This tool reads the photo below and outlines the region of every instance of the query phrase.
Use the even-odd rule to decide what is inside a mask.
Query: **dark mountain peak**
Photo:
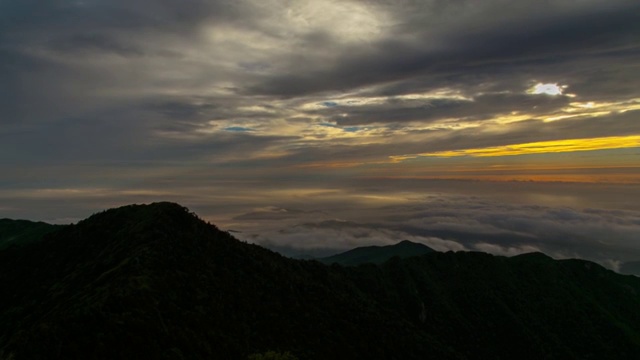
[[[428,248],[432,250],[432,251],[436,251],[421,243],[415,242],[410,241],[405,239],[393,245],[391,245],[389,246],[396,247],[411,247]]]
[[[87,223],[108,221],[132,223],[141,222],[153,222],[162,223],[162,221],[171,218],[183,221],[201,221],[198,217],[187,208],[176,203],[168,202],[157,202],[149,204],[134,204],[111,209],[95,214],[79,223],[79,225]]]
[[[526,253],[514,256],[512,257],[515,259],[525,260],[536,261],[550,261],[554,259],[551,257],[541,252],[529,252],[531,253]]]
[[[187,208],[178,204],[170,202],[156,202],[156,203],[137,205],[129,205],[107,210],[93,215],[69,229],[68,232],[73,232],[89,241],[96,241],[103,240],[133,243],[134,242],[150,242],[159,243],[163,241],[174,241],[178,238],[184,239],[188,243],[211,236],[218,237],[223,234],[229,236],[216,227],[203,221]]]
[[[396,256],[403,258],[427,254],[436,251],[423,244],[409,241],[410,240],[404,240],[392,245],[382,246],[372,246],[360,247],[338,254],[328,257],[320,259],[320,261],[328,264],[335,263],[346,265],[357,265],[367,263],[371,263],[380,264]]]
[[[232,252],[236,252],[241,243],[228,234],[198,218],[185,207],[174,203],[163,202],[144,205],[130,205],[103,211],[73,225],[67,226],[58,231],[51,233],[40,243],[30,245],[28,251],[5,255],[9,258],[15,258],[18,263],[20,256],[37,262],[37,268],[33,273],[34,277],[49,279],[66,273],[72,281],[72,287],[92,279],[112,279],[144,276],[159,284],[161,278],[166,278],[166,269],[180,270],[203,261],[208,256],[228,256]]]
[[[134,204],[108,209],[93,215],[82,221],[87,221],[96,217],[107,216],[118,216],[125,215],[130,217],[134,217],[164,214],[188,214],[194,217],[198,217],[189,211],[189,209],[179,204],[172,202],[155,202],[148,204]]]

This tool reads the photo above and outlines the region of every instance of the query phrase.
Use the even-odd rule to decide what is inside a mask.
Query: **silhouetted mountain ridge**
[[[380,264],[396,256],[403,258],[422,255],[435,251],[424,244],[404,240],[392,245],[382,246],[371,246],[359,247],[331,256],[319,259],[318,260],[326,264],[330,264],[335,263],[343,265],[358,265],[368,263]]]
[[[62,228],[62,225],[54,225],[42,222],[36,222],[24,220],[0,219],[0,250],[12,246],[19,246],[40,240],[47,234],[58,230]]]
[[[538,359],[635,359],[640,352],[640,278],[618,275],[593,263],[579,260],[556,261],[538,253],[509,258],[480,253],[433,253],[405,259],[394,257],[380,265],[368,264],[350,267],[289,259],[261,247],[240,242],[177,204],[158,203],[149,205],[133,205],[106,211],[45,236],[44,240],[0,251],[0,285],[9,291],[0,292],[0,358],[29,359],[99,359],[122,358],[185,359],[246,359],[249,354],[269,350],[290,351],[302,360],[337,358],[424,359]]]

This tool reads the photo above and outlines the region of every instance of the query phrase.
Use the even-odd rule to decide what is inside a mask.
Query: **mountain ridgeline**
[[[53,232],[62,228],[62,225],[53,225],[42,222],[34,222],[26,220],[22,220],[0,219],[0,250],[12,246],[20,246],[37,241],[47,234]]]
[[[396,244],[385,246],[372,246],[360,247],[341,253],[331,256],[319,259],[318,260],[326,264],[357,265],[369,263],[380,264],[385,262],[396,256],[404,258],[423,255],[433,252],[434,250],[422,244],[404,240]]]
[[[640,278],[616,274],[594,263],[578,260],[557,261],[538,253],[509,258],[471,252],[433,252],[409,258],[393,257],[384,263],[345,266],[290,259],[256,245],[244,243],[196,217],[185,208],[171,202],[147,205],[132,205],[99,213],[85,220],[45,235],[42,240],[0,250],[0,359],[104,359],[125,358],[176,359],[247,359],[252,353],[289,352],[299,359],[635,359],[640,355]]]

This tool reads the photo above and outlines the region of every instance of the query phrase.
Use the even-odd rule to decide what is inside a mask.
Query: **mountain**
[[[44,240],[0,250],[0,359],[102,359],[127,358],[174,359],[247,359],[252,353],[289,352],[299,359],[568,359],[636,359],[640,353],[640,278],[619,275],[596,264],[579,260],[557,261],[538,253],[509,258],[471,252],[432,252],[422,256],[406,258],[393,257],[385,263],[345,267],[291,259],[255,245],[240,242],[177,204],[159,203],[148,205],[132,205],[103,212],[44,236]]]
[[[621,267],[620,268],[620,273],[633,275],[640,276],[640,261],[632,261],[634,262],[629,262],[623,263]]]
[[[404,240],[393,245],[383,246],[374,246],[360,247],[341,253],[331,256],[319,259],[318,260],[326,264],[330,264],[335,263],[343,265],[356,265],[368,263],[380,264],[396,256],[403,258],[422,255],[435,251],[424,244]]]
[[[0,219],[0,250],[14,245],[18,246],[40,240],[47,234],[53,232],[62,228],[62,225],[53,225],[42,222],[34,222],[26,220],[22,220]]]

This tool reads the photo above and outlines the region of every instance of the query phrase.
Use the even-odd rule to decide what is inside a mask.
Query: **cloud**
[[[272,232],[251,233],[247,234],[243,233],[236,235],[243,239],[260,244],[282,252],[288,255],[299,255],[304,254],[308,255],[325,256],[348,250],[360,246],[367,246],[376,245],[381,246],[394,244],[401,240],[408,240],[424,244],[438,251],[461,251],[467,248],[453,240],[445,240],[435,237],[418,236],[399,231],[377,227],[373,228],[362,224],[330,220],[319,223],[307,223],[295,225]]]
[[[530,96],[523,92],[535,81],[566,83],[573,92],[575,85],[592,99],[594,88],[603,90],[598,96],[608,96],[620,88],[621,79],[635,76],[631,52],[637,48],[634,4],[610,1],[606,6],[593,2],[555,1],[544,7],[530,1],[514,6],[494,1],[472,6],[470,2],[408,2],[401,6],[387,2],[329,2],[305,1],[292,3],[241,1],[235,2],[191,0],[178,6],[174,1],[152,0],[134,3],[115,1],[108,4],[84,3],[48,3],[35,7],[15,3],[4,5],[5,30],[0,38],[0,51],[4,51],[0,67],[5,82],[0,86],[7,122],[29,124],[39,130],[43,123],[63,124],[71,117],[94,123],[108,121],[96,114],[121,111],[145,113],[145,120],[152,117],[160,129],[172,127],[181,132],[197,131],[195,126],[175,127],[183,123],[203,125],[211,121],[229,121],[227,128],[244,127],[246,122],[266,122],[264,126],[275,128],[274,119],[309,118],[313,122],[334,122],[343,128],[351,125],[417,122],[425,125],[443,119],[452,119],[462,126],[517,111],[532,116],[557,112],[571,100],[567,97]],[[344,101],[326,100],[346,92],[386,98],[382,103],[343,108]],[[446,88],[463,96],[412,100],[393,99],[400,94],[421,94]],[[594,84],[599,58],[617,71],[606,77],[606,83]],[[306,101],[337,104],[312,113],[295,107]],[[498,8],[505,14],[501,19],[485,16]],[[150,125],[141,136],[158,134]],[[633,85],[623,95],[634,97]],[[318,90],[330,96],[315,97]]]
[[[636,5],[623,2],[615,2],[605,7],[592,2],[571,6],[569,2],[562,1],[542,7],[533,2],[519,3],[517,7],[503,2],[487,2],[472,6],[470,2],[457,2],[451,6],[435,1],[432,5],[394,6],[385,4],[381,7],[400,23],[384,37],[371,44],[344,53],[334,67],[324,68],[323,63],[305,62],[305,67],[293,66],[287,73],[277,74],[250,88],[252,92],[290,96],[327,91],[338,91],[375,84],[424,76],[433,88],[459,83],[472,76],[481,77],[486,74],[499,77],[501,73],[519,71],[542,75],[555,67],[562,67],[587,55],[618,58],[620,48],[638,49],[634,34],[638,34]],[[492,15],[498,6],[504,16],[499,19]],[[414,9],[415,14],[408,14],[406,9]]]
[[[210,218],[231,225],[263,226],[284,244],[295,244],[305,231],[317,232],[318,239],[344,236],[341,247],[358,243],[358,234],[364,233],[382,244],[397,238],[452,241],[467,249],[491,245],[496,253],[513,253],[531,246],[560,255],[575,253],[605,261],[637,250],[628,240],[637,225],[614,222],[614,209],[638,210],[630,203],[640,179],[635,139],[640,133],[639,4],[623,0],[481,1],[464,0],[286,1],[228,0],[54,1],[1,1],[0,7],[0,162],[3,172],[0,187],[3,216],[51,219],[51,212],[61,219],[79,218],[106,207],[165,198],[187,204]],[[435,190],[448,194],[496,196],[482,213],[472,211],[478,200],[466,197],[441,204],[448,213],[389,208]],[[548,218],[554,208],[570,208],[586,225],[573,227],[573,220]],[[558,84],[563,94],[534,94],[527,92],[537,84]],[[539,209],[507,208],[521,198],[549,207]],[[514,156],[413,157],[422,154],[509,154]],[[608,233],[615,234],[611,248],[597,242],[593,235]],[[278,234],[267,221],[285,222],[290,232]],[[532,146],[573,152],[532,154]],[[504,195],[502,187],[519,188],[523,192]],[[349,220],[347,228],[322,221]],[[536,227],[550,229],[549,244]],[[604,214],[585,213],[584,208],[603,208]],[[577,149],[568,139],[588,146]],[[624,213],[620,219],[632,219],[635,215]],[[327,230],[307,225],[323,223]],[[285,211],[264,210],[269,205]]]
[[[579,257],[597,261],[610,267],[617,262],[640,258],[640,252],[634,244],[640,232],[640,213],[636,210],[611,210],[600,208],[578,208],[559,205],[551,206],[534,205],[530,202],[518,204],[501,202],[494,196],[465,196],[441,194],[427,197],[399,200],[393,205],[371,208],[360,205],[350,210],[345,209],[309,212],[300,210],[294,211],[270,210],[257,217],[255,212],[236,217],[232,228],[243,230],[241,238],[293,254],[304,253],[328,254],[359,246],[378,245],[387,245],[406,239],[423,243],[440,251],[476,250],[507,256],[511,256],[529,252],[540,251],[557,258]],[[331,217],[336,215],[341,215],[339,219]]]

